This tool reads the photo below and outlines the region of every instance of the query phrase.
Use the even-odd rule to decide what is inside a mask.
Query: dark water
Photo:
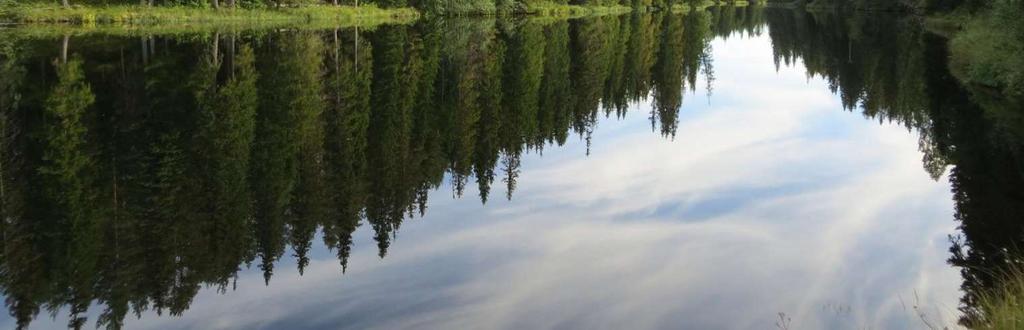
[[[508,19],[422,21],[412,25],[326,31],[235,31],[133,36],[36,34],[0,29],[0,200],[3,237],[0,285],[9,314],[0,318],[4,328],[267,328],[612,329],[921,328],[970,324],[976,293],[996,284],[990,274],[1007,263],[1006,250],[1022,243],[1024,194],[1020,111],[981,91],[967,91],[948,73],[944,40],[923,30],[917,17],[841,16],[756,7],[723,8],[687,15],[640,14],[561,21]]]

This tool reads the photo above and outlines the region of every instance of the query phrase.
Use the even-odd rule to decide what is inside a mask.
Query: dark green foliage
[[[325,85],[327,98],[327,106],[324,114],[325,128],[325,154],[327,189],[327,199],[332,206],[323,225],[324,239],[327,246],[336,250],[343,269],[347,268],[347,262],[352,235],[359,223],[365,198],[367,163],[366,157],[370,110],[370,92],[372,60],[372,46],[365,37],[361,37],[357,29],[345,32],[333,31],[328,47],[328,58],[325,63],[327,70]]]
[[[814,8],[845,9],[876,11],[946,11],[958,9],[973,11],[989,7],[993,3],[1000,0],[813,0],[809,2],[809,6]]]
[[[774,11],[769,11],[768,22],[773,28],[770,32],[775,48],[775,60],[778,65],[782,63],[789,64],[800,58],[810,74],[824,77],[840,96],[845,107],[850,109],[861,107],[866,114],[879,119],[900,122],[911,128],[925,124],[926,114],[922,111],[926,105],[927,96],[922,78],[925,65],[921,44],[923,30],[909,18],[880,15],[873,15],[870,19],[865,16],[856,16],[844,19],[834,14],[818,13],[811,14],[795,11]]]
[[[319,193],[309,186],[311,180],[321,180],[310,175],[320,176],[320,170],[306,166],[317,166],[322,156],[322,128],[321,115],[324,107],[320,94],[322,90],[320,75],[323,50],[322,40],[316,35],[304,33],[286,36],[279,41],[269,45],[263,56],[257,55],[258,67],[261,71],[258,85],[260,104],[257,116],[255,145],[253,149],[253,171],[257,249],[266,280],[270,279],[273,272],[273,264],[283,253],[287,239],[306,241],[312,239],[298,236],[307,235],[308,230],[301,226],[306,221],[305,216],[321,217],[321,196],[306,196]],[[314,210],[296,210],[291,208],[297,197],[301,200],[306,197],[317,200],[314,205],[303,205]],[[298,225],[300,231],[289,234],[286,229],[289,225],[293,228]],[[301,211],[318,213],[305,214]]]
[[[652,130],[656,124],[660,123],[660,131],[663,136],[675,136],[677,123],[676,110],[682,105],[685,79],[689,75],[685,71],[684,63],[675,59],[682,57],[685,39],[682,18],[669,15],[662,17],[661,30],[663,31],[658,56],[653,68],[653,104],[651,116]]]
[[[254,64],[255,57],[252,48],[247,45],[236,45],[234,36],[229,37],[227,47],[221,47],[218,34],[210,47],[217,48],[205,53],[196,72],[198,111],[197,132],[192,143],[196,160],[207,165],[198,169],[200,191],[203,196],[201,216],[210,217],[201,223],[208,225],[199,235],[205,236],[203,241],[213,253],[206,257],[213,268],[211,276],[221,288],[226,287],[240,260],[248,260],[252,237],[250,230],[252,215],[249,185],[250,155],[254,138],[255,118],[258,99],[256,87],[257,75]],[[225,81],[218,84],[218,75]]]
[[[808,6],[813,8],[836,9],[864,10],[877,11],[907,11],[926,6],[926,0],[813,0],[809,2]]]
[[[1016,0],[994,0],[987,4],[986,9],[982,10],[966,22],[964,30],[956,34],[951,43],[951,63],[954,73],[962,80],[975,86],[996,89],[1009,97],[1020,99],[1024,97],[1024,20],[1020,19],[1024,12],[1024,1]]]

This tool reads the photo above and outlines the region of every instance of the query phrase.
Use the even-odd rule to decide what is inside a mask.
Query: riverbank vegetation
[[[959,31],[953,35],[950,45],[951,49],[950,65],[953,72],[959,79],[969,84],[997,90],[1008,96],[1017,98],[1024,97],[1024,20],[1020,19],[1024,11],[1024,0],[994,0],[976,8],[972,5],[965,8],[960,8],[949,14],[950,20],[958,23]]]
[[[1024,328],[1024,268],[1018,265],[1001,275],[1001,285],[997,288],[979,295],[977,311],[981,317],[974,327],[978,329],[989,329],[996,330]]]
[[[1024,96],[1024,20],[1020,19],[1024,11],[1024,1],[1020,0],[811,0],[805,6],[811,10],[846,10],[893,11],[925,15],[930,28],[949,38],[951,51],[950,64],[953,74],[960,80],[971,87],[991,90],[1008,97],[1019,98]]]
[[[120,24],[207,23],[260,22],[360,21],[368,22],[377,21],[389,21],[406,18],[416,18],[420,13],[410,8],[393,8],[383,9],[373,4],[358,7],[348,6],[331,6],[319,5],[278,9],[256,8],[216,9],[204,7],[129,5],[95,6],[75,6],[64,8],[55,5],[35,4],[9,6],[3,10],[3,19],[10,22],[29,23]]]
[[[561,17],[657,10],[681,7],[686,8],[702,8],[723,1],[695,0],[445,0],[199,0],[143,0],[135,1],[79,0],[42,1],[0,0],[0,22],[19,23],[127,24],[197,23],[216,22],[246,22],[386,20],[424,15],[444,16],[495,15],[548,15]],[[723,3],[746,2],[742,0],[732,0]]]

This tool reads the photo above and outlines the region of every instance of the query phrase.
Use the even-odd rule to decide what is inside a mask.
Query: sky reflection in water
[[[427,216],[405,222],[384,259],[378,258],[372,231],[364,225],[357,232],[347,274],[341,274],[336,257],[317,243],[304,276],[298,276],[292,258],[285,258],[267,287],[258,269],[243,270],[235,290],[223,295],[206,288],[181,318],[128,317],[128,328],[577,328],[773,328],[781,311],[790,317],[795,328],[902,328],[923,326],[913,307],[917,304],[935,324],[955,324],[959,276],[946,262],[954,222],[947,177],[934,182],[922,168],[916,134],[899,125],[868,120],[857,112],[841,111],[841,103],[820,78],[807,79],[802,65],[783,66],[776,73],[769,36],[719,38],[712,42],[716,80],[710,102],[699,88],[686,99],[675,139],[666,139],[651,131],[648,102],[634,104],[624,120],[602,119],[594,133],[588,158],[585,143],[574,137],[564,146],[524,156],[516,194],[510,202],[496,197],[481,205],[472,186],[461,199],[451,198],[448,184],[433,192]],[[35,325],[61,326],[66,320],[41,318]]]

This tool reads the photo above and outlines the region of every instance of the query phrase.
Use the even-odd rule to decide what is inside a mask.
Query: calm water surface
[[[122,327],[132,329],[393,329],[558,328],[829,329],[954,327],[973,313],[973,294],[994,281],[977,267],[1005,264],[1001,250],[1021,241],[1022,169],[1019,121],[959,86],[946,69],[944,41],[922,30],[916,18],[835,16],[756,7],[722,8],[686,15],[643,14],[570,20],[425,20],[412,25],[320,31],[214,31],[173,35],[36,35],[9,28],[0,42],[3,248],[0,285],[9,313],[0,318],[2,328]]]

